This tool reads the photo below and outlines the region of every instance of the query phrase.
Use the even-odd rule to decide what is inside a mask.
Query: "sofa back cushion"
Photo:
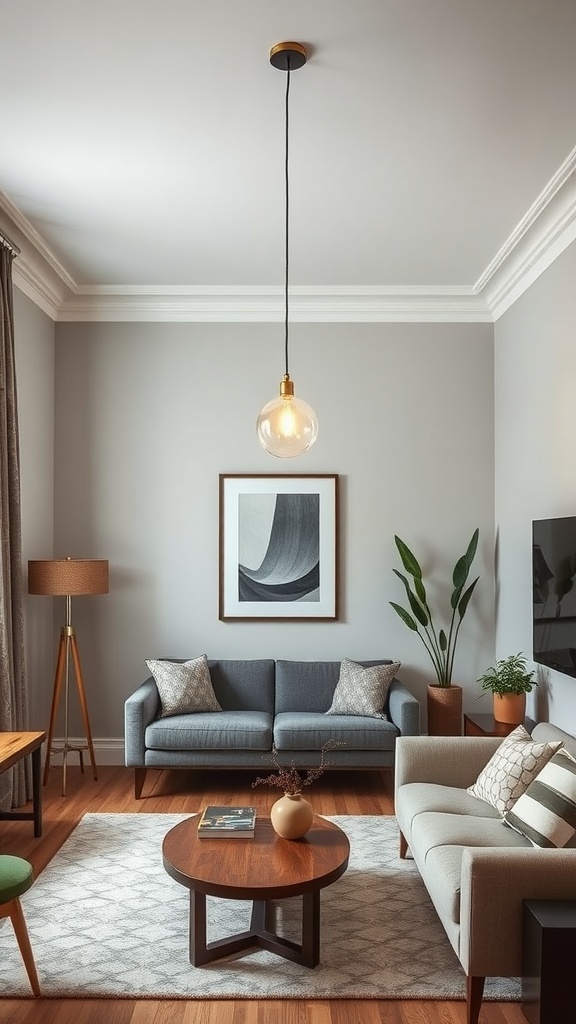
[[[262,711],[274,715],[275,674],[275,662],[270,659],[251,660],[247,659],[221,660],[208,660],[208,665],[215,695],[223,711]]]
[[[278,660],[276,664],[276,713],[293,712],[309,712],[326,713],[331,706],[335,690],[339,679],[341,661],[300,661]],[[382,659],[377,661],[368,661],[356,662],[366,667],[391,663],[391,659]]]
[[[576,759],[576,738],[572,735],[549,723],[545,722],[540,722],[532,729],[532,737],[540,742],[553,742],[558,740],[562,741],[564,749]]]

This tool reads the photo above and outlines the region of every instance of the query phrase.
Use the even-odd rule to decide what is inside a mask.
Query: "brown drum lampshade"
[[[30,560],[28,564],[28,592],[33,595],[56,596],[68,596],[102,594],[109,592],[109,560],[99,559],[84,559],[66,558],[64,559]]]

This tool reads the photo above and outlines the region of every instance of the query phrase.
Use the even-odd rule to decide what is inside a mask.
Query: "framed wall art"
[[[333,474],[311,475],[221,474],[219,478],[219,617],[222,621],[245,620],[338,620],[338,476]]]

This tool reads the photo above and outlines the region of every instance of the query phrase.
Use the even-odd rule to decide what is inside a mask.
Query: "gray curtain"
[[[23,631],[23,601],[20,496],[20,469],[14,346],[12,264],[17,251],[0,235],[0,543],[0,731],[21,731],[27,729],[27,707]],[[30,767],[27,758],[0,776],[0,809],[5,810],[22,806],[30,796]]]

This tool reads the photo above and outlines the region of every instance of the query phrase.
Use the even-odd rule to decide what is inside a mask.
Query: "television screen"
[[[576,516],[533,521],[533,661],[564,673],[576,677]]]

